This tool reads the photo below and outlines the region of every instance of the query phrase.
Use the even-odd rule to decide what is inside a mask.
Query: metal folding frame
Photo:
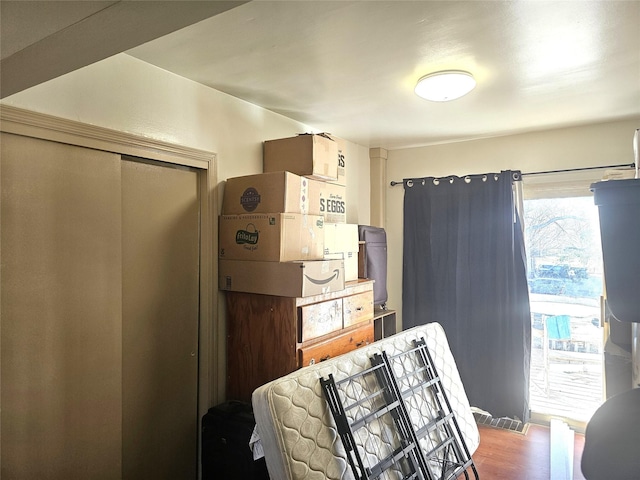
[[[371,356],[372,367],[336,382],[332,374],[328,379],[321,378],[321,384],[347,455],[347,459],[356,480],[383,479],[455,480],[463,475],[469,480],[469,468],[477,480],[478,474],[424,339],[414,341],[412,350],[389,356],[384,352]]]
[[[386,365],[380,364],[336,382],[331,374],[328,379],[321,378],[323,390],[333,416],[352,471],[356,480],[375,479],[412,479],[425,480],[420,464],[423,460],[414,434],[401,401],[396,392],[388,383],[390,374]]]

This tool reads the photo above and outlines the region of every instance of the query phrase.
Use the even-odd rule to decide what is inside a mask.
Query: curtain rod
[[[619,168],[624,167],[635,168],[635,163],[630,164],[623,164],[602,166],[590,167],[586,167],[567,169],[545,171],[521,173],[522,176],[531,175],[551,174],[556,173],[563,173],[579,171],[583,171],[600,169],[613,168]],[[402,185],[406,179],[402,181],[391,181],[390,186]],[[448,177],[440,177],[445,179]]]
[[[405,184],[403,183],[407,182],[412,182],[418,180],[425,180],[422,178],[407,178],[402,181],[391,181],[390,184],[392,186]],[[470,174],[460,178],[468,179],[475,178],[480,178],[485,177],[488,175],[493,175],[497,173],[485,173],[483,174]],[[521,172],[518,170],[514,170],[512,173],[513,180],[517,181],[521,180]],[[456,176],[454,175],[448,175],[441,177],[434,177],[440,181],[444,181]]]
[[[528,175],[553,174],[551,173],[562,173],[578,171],[584,171],[602,169],[627,167],[632,168],[636,167],[634,163],[630,164],[624,164],[601,166],[591,167],[587,167],[568,169],[545,171],[534,172],[522,173],[523,176]]]

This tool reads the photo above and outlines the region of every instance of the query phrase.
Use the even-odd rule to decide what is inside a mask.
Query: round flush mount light
[[[415,88],[415,93],[422,98],[432,101],[444,102],[453,100],[461,97],[472,91],[476,84],[476,81],[470,73],[463,71],[451,70],[449,71],[443,71],[432,73],[421,78],[418,82]]]

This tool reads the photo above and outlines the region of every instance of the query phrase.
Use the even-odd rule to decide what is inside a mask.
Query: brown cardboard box
[[[324,252],[327,254],[345,252],[358,252],[359,248],[359,243],[358,224],[333,223],[325,222],[324,227]]]
[[[338,177],[338,148],[336,142],[327,136],[318,134],[304,134],[294,137],[265,141],[263,155],[263,172],[288,171],[299,175],[326,181],[336,181]]]
[[[219,263],[219,289],[224,290],[237,291],[288,297],[302,297],[340,291],[344,289],[345,282],[343,264],[341,260],[300,261],[296,262],[274,262],[227,260],[221,259]]]
[[[322,216],[291,213],[228,215],[220,215],[219,226],[219,257],[223,259],[284,262],[298,260],[319,260],[323,258],[324,242],[324,220]]]
[[[229,178],[225,183],[222,211],[223,215],[235,214],[284,212],[289,213],[302,213],[318,215],[320,211],[319,203],[314,202],[314,210],[310,212],[310,202],[309,193],[310,183],[315,181],[289,172],[281,171]]]
[[[310,192],[310,211],[318,211],[324,218],[326,223],[346,223],[347,213],[346,187],[326,182],[316,181],[312,181],[309,186]]]
[[[347,185],[346,171],[348,162],[346,144],[345,140],[342,139],[333,135],[328,135],[336,142],[338,149],[338,157],[337,180],[329,182],[345,186]]]
[[[231,178],[226,181],[222,210],[222,215],[256,213],[305,213],[313,215],[322,215],[326,222],[337,223],[346,223],[346,187],[334,184],[299,176],[289,172],[279,171]]]
[[[358,253],[359,245],[358,224],[353,224],[325,223],[324,228],[324,259],[344,259],[345,277],[345,281],[353,281],[358,279]]]
[[[358,252],[341,252],[343,253],[325,254],[324,257],[325,260],[342,260],[344,263],[344,276],[346,282],[354,281],[358,280]]]

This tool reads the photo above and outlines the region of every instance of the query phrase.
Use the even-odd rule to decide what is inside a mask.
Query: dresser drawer
[[[314,345],[307,347],[300,348],[298,352],[300,367],[308,366],[351,351],[363,346],[370,344],[374,341],[374,335],[373,322],[369,321],[361,326],[344,333],[341,333],[330,339]]]
[[[327,334],[341,329],[343,325],[343,298],[331,300],[304,306],[299,308],[299,342],[301,343]]]
[[[373,291],[367,291],[362,293],[346,297],[343,298],[343,325],[345,328],[373,318],[374,311],[374,307],[373,303],[374,299],[373,295]]]

